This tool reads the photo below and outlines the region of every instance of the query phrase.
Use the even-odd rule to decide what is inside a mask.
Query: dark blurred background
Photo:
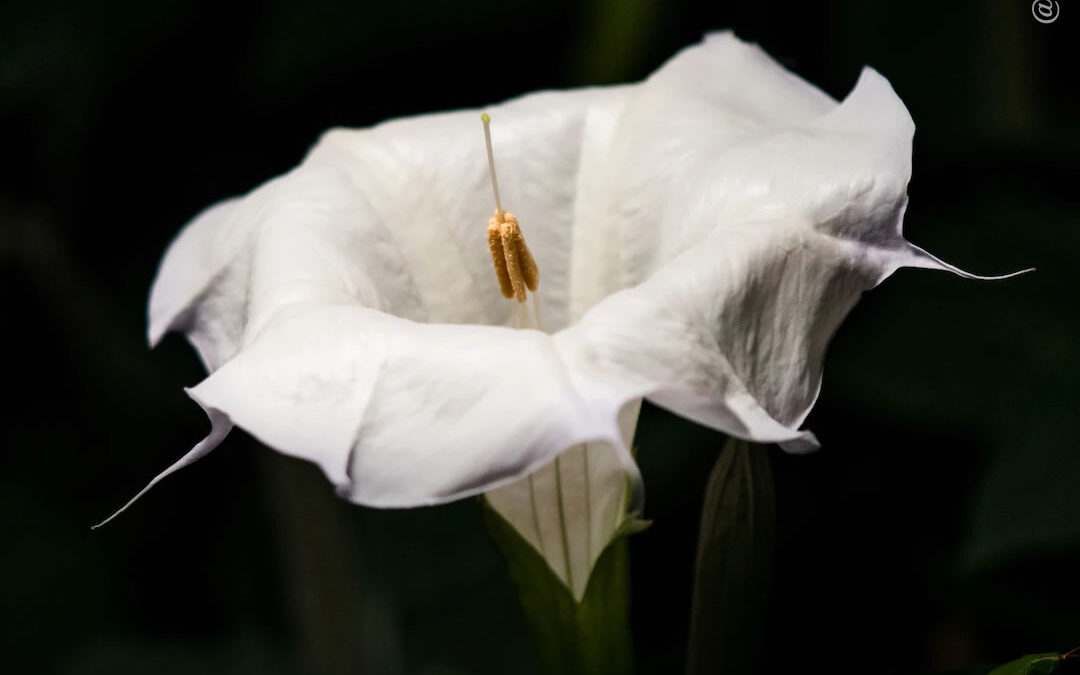
[[[339,0],[7,2],[0,4],[0,266],[7,397],[0,416],[0,670],[11,673],[316,673],[533,673],[534,652],[509,579],[471,500],[438,509],[375,511],[338,502],[314,468],[269,451],[237,431],[218,452],[162,484],[103,531],[88,530],[204,435],[207,419],[182,391],[204,376],[192,350],[175,335],[152,353],[145,345],[145,302],[157,263],[171,236],[203,206],[246,190],[296,164],[325,127],[367,125],[390,117],[497,101],[526,91],[640,79],[707,30],[730,27],[836,98],[847,93],[864,63],[881,70],[907,104],[918,127],[906,230],[913,241],[974,272],[993,274],[1035,265],[1037,273],[996,284],[966,281],[939,273],[904,270],[865,297],[832,343],[821,401],[808,422],[824,443],[818,454],[794,458],[771,450],[778,491],[778,562],[770,615],[768,672],[942,673],[1080,645],[1080,452],[1075,448],[1080,321],[1074,299],[1080,240],[1076,184],[1080,145],[1076,57],[1080,4],[1063,0],[1058,22],[1037,24],[1027,0],[935,3],[837,1],[706,3],[672,0],[343,2]],[[723,438],[648,407],[638,437],[653,527],[632,539],[633,625],[640,673],[678,673],[682,666],[701,488]]]

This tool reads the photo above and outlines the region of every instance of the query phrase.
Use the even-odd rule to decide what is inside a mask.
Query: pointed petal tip
[[[966,279],[985,281],[996,281],[1008,279],[1036,271],[1035,266],[1000,275],[979,275],[968,272],[944,261],[914,244],[907,243],[908,250],[903,254],[902,266],[945,271]]]
[[[702,42],[706,43],[729,40],[739,40],[732,29],[724,29],[704,32]]]
[[[966,272],[960,275],[970,279],[991,281],[1004,280],[1019,276],[1036,271],[1036,267],[1031,267],[1001,275],[987,276],[971,274]]]
[[[784,451],[790,454],[807,454],[816,451],[820,448],[820,443],[815,434],[809,431],[804,431],[799,437],[788,441],[783,441],[778,444]]]
[[[155,348],[160,342],[166,331],[155,325],[151,322],[147,329],[146,337],[148,346],[151,349]]]
[[[849,96],[860,90],[860,85],[864,86],[879,86],[883,85],[888,86],[891,91],[891,85],[885,77],[873,67],[865,64],[861,69],[855,85],[849,95]],[[874,85],[867,84],[874,81]]]
[[[868,137],[890,149],[896,156],[898,162],[902,158],[906,163],[905,171],[910,171],[910,144],[915,131],[914,122],[907,108],[887,78],[870,66],[864,65],[854,86],[833,113],[828,116],[829,123],[845,130],[862,129],[870,133]]]
[[[206,411],[212,426],[211,430],[207,437],[197,444],[186,454],[152,479],[148,484],[118,510],[108,517],[90,528],[92,531],[102,527],[116,518],[124,512],[162,480],[173,473],[193,463],[208,454],[219,445],[232,428],[232,424],[228,417],[213,409]]]

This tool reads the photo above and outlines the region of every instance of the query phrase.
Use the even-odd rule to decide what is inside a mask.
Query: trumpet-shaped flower
[[[433,505],[481,493],[538,548],[579,599],[590,569],[626,513],[626,485],[641,485],[628,448],[641,399],[734,436],[799,452],[816,447],[812,434],[800,428],[818,394],[827,342],[860,295],[903,265],[960,272],[906,241],[900,233],[910,176],[913,122],[885,78],[866,68],[849,96],[840,103],[777,65],[763,51],[723,32],[681,52],[641,84],[532,94],[488,108],[504,199],[516,216],[542,276],[526,305],[504,297],[493,269],[486,228],[492,204],[487,160],[479,136],[478,111],[441,113],[390,121],[365,130],[329,130],[298,167],[243,196],[209,208],[179,233],[162,262],[149,302],[149,340],[154,345],[169,331],[181,332],[193,343],[211,375],[187,392],[210,415],[212,433],[159,478],[211,451],[235,424],[277,451],[313,461],[345,499],[379,508]]]

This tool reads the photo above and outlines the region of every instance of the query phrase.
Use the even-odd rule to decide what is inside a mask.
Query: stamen
[[[498,189],[490,132],[490,116],[485,113],[480,116],[483,122],[490,176],[496,204],[494,216],[490,219],[487,232],[489,247],[501,293],[506,298],[514,298],[521,303],[526,302],[527,290],[536,292],[539,281],[539,271],[536,262],[526,244],[519,224],[513,214],[503,210]]]

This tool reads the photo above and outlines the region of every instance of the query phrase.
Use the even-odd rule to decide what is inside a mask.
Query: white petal
[[[789,442],[789,449],[808,449],[816,444],[810,434],[796,429],[818,392],[824,348],[835,327],[871,281],[845,257],[814,238],[782,240],[769,226],[754,230],[714,233],[658,271],[646,283],[613,295],[592,309],[577,325],[557,336],[557,344],[572,369],[596,389],[644,391],[650,400],[692,420],[756,442]]]
[[[512,310],[494,285],[483,232],[493,207],[478,110],[393,120],[368,130],[329,130],[299,167],[244,196],[209,208],[183,229],[166,253],[153,286],[149,310],[149,335],[152,346],[169,330],[187,334],[211,371],[236,353],[245,337],[250,340],[277,307],[313,294],[326,298],[346,294],[351,302],[426,322],[509,324]],[[572,215],[584,116],[592,105],[621,98],[626,87],[532,94],[488,109],[496,120],[492,131],[505,198],[526,228],[528,243],[542,265],[544,283],[540,291],[549,330],[567,325]],[[293,245],[288,236],[316,229],[318,235]]]
[[[402,317],[430,323],[510,324],[514,305],[503,300],[493,277],[485,236],[486,223],[494,208],[478,110],[395,120],[367,130],[337,130],[327,133],[305,163],[306,171],[319,171],[325,189],[314,195],[298,195],[295,184],[288,185],[294,200],[303,199],[309,215],[274,219],[304,226],[311,224],[338,232],[341,266],[361,269],[377,288],[378,305],[363,297],[362,303]],[[609,105],[625,96],[625,87],[534,94],[486,109],[494,120],[491,129],[503,202],[518,217],[542,274],[539,296],[543,306],[547,331],[567,326],[575,199],[586,116],[593,107]],[[266,302],[271,308],[281,302],[274,297]]]
[[[200,351],[214,375],[189,393],[210,412],[221,411],[276,449],[316,461],[347,496],[362,503],[402,506],[436,503],[483,491],[550,461],[558,452],[581,442],[619,438],[614,419],[623,399],[578,406],[547,336],[471,326],[448,326],[435,323],[511,324],[514,306],[500,297],[486,248],[485,227],[492,208],[478,110],[393,121],[368,131],[330,131],[300,167],[238,200],[212,209],[188,226],[169,250],[157,278],[151,300],[151,336],[156,340],[166,330],[183,330]],[[540,294],[549,327],[566,322],[573,196],[584,115],[591,103],[619,96],[620,88],[536,94],[489,109],[497,121],[493,134],[506,198],[528,230],[528,242],[544,268]],[[624,448],[621,454],[630,471],[637,471]],[[508,371],[525,378],[506,383]],[[427,386],[422,396],[408,388]]]
[[[906,242],[901,234],[914,128],[908,113],[885,79],[866,68],[852,92],[841,105],[781,70],[762,54],[724,34],[680,55],[630,95],[607,141],[614,175],[606,177],[607,190],[587,195],[593,228],[618,235],[623,285],[639,284],[604,299],[556,339],[573,372],[591,372],[592,385],[645,391],[649,399],[685,417],[749,440],[780,443],[791,452],[807,451],[818,445],[812,434],[798,429],[819,394],[825,347],[842,319],[862,294],[903,264],[953,269]]]
[[[599,441],[623,445],[616,423],[619,401],[582,399],[554,349],[551,337],[539,332],[496,327],[420,324],[354,305],[297,305],[280,311],[239,355],[189,392],[206,409],[219,411],[274,449],[316,462],[345,497],[362,504],[385,507],[428,505],[458,499],[507,482],[550,461],[559,452],[582,442]]]
[[[172,243],[162,261],[152,290],[148,312],[148,338],[152,347],[169,331],[184,332],[197,350],[208,369],[214,369],[235,353],[242,328],[242,314],[232,310],[228,289],[230,284],[225,277],[235,277],[235,272],[228,267],[238,247],[222,247],[221,234],[227,231],[228,217],[235,211],[238,200],[232,199],[218,204],[207,209],[186,226]]]

